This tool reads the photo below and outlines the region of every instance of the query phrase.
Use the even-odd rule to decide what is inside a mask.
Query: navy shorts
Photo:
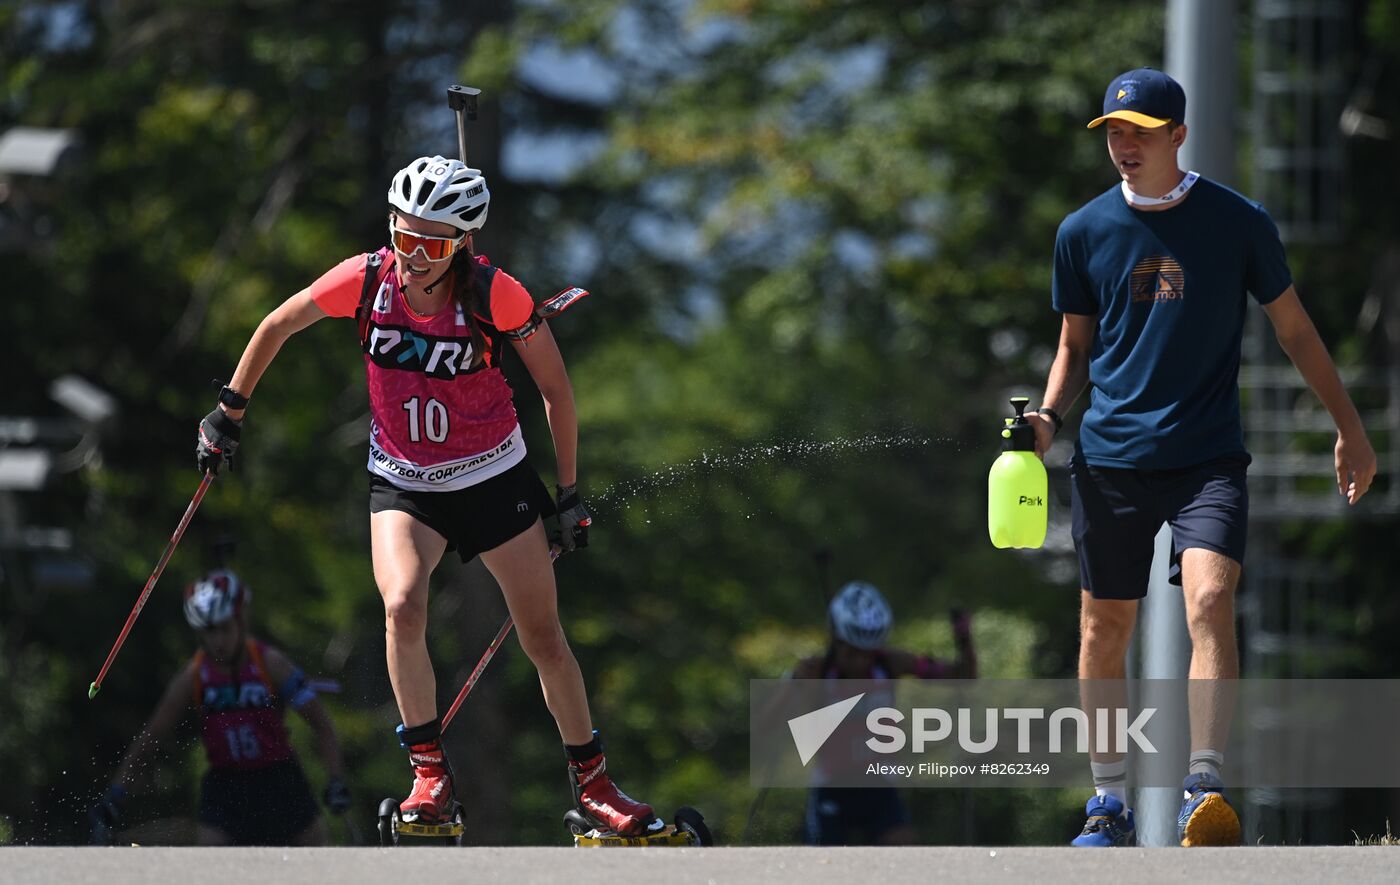
[[[289,759],[255,770],[212,769],[204,775],[198,821],[225,832],[235,845],[289,845],[316,821],[320,811],[296,759]]]
[[[887,833],[910,822],[910,817],[896,789],[891,787],[842,788],[819,787],[809,792],[803,830],[804,842],[809,845],[875,845]]]
[[[1097,599],[1140,599],[1146,595],[1156,536],[1163,523],[1171,525],[1173,545],[1170,583],[1181,585],[1180,556],[1186,548],[1205,548],[1243,564],[1246,544],[1248,508],[1247,469],[1250,459],[1246,454],[1219,457],[1191,467],[1163,470],[1104,467],[1086,464],[1080,452],[1070,459],[1072,531],[1080,566],[1081,586]]]
[[[554,515],[557,507],[540,478],[528,461],[523,461],[494,477],[459,490],[439,492],[411,491],[402,489],[376,474],[370,473],[370,511],[399,510],[409,514],[447,540],[447,551],[456,550],[463,562],[468,562],[481,553],[497,547],[533,526],[537,519]]]

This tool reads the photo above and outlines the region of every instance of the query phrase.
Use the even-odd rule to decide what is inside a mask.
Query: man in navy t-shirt
[[[1233,600],[1244,555],[1248,503],[1245,477],[1250,458],[1244,446],[1237,382],[1247,295],[1263,306],[1286,353],[1331,414],[1338,431],[1335,455],[1338,489],[1353,505],[1366,493],[1376,473],[1376,459],[1359,416],[1294,289],[1277,230],[1262,206],[1215,182],[1178,168],[1177,153],[1186,138],[1184,91],[1171,77],[1152,69],[1137,69],[1114,78],[1105,95],[1102,115],[1087,125],[1106,124],[1108,152],[1122,181],[1068,216],[1059,228],[1054,249],[1053,306],[1063,315],[1060,342],[1037,421],[1037,452],[1043,456],[1069,407],[1088,383],[1091,397],[1071,464],[1073,536],[1082,572],[1080,680],[1121,680],[1139,601],[1146,593],[1155,536],[1165,521],[1173,532],[1172,582],[1182,585],[1193,650],[1189,676],[1222,693],[1238,675]],[[1192,749],[1178,829],[1183,845],[1239,844],[1240,820],[1223,795],[1220,769],[1229,726],[1228,703],[1199,702],[1192,692]],[[1072,844],[1093,847],[1131,844],[1135,837],[1132,813],[1126,806],[1123,755],[1090,753],[1097,794],[1087,803],[1085,828]]]

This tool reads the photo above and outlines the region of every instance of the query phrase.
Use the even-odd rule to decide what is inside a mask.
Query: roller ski
[[[577,847],[707,847],[714,844],[713,837],[700,812],[690,806],[683,806],[676,811],[670,824],[656,817],[637,835],[622,835],[605,826],[599,827],[577,808],[564,813],[564,821]]]
[[[397,727],[401,745],[407,750],[414,773],[413,787],[408,797],[401,802],[390,797],[381,802],[378,811],[378,828],[381,846],[389,847],[408,843],[461,846],[464,830],[464,812],[456,797],[451,769],[442,746],[439,723],[435,721],[412,729]]]
[[[431,823],[420,820],[405,821],[399,808],[399,800],[387,797],[379,805],[377,826],[381,846],[391,847],[409,844],[460,846],[465,832],[463,809],[459,803],[453,802],[446,819]]]
[[[678,809],[671,824],[657,817],[649,804],[636,801],[620,790],[608,774],[600,740],[595,730],[594,739],[588,745],[567,748],[569,776],[576,806],[564,814],[564,822],[577,847],[709,846],[713,844],[713,838],[700,813],[689,806]]]

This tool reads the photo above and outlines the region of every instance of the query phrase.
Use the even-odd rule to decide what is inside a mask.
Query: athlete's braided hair
[[[473,302],[473,291],[477,270],[477,261],[470,247],[465,245],[454,254],[448,273],[452,274],[451,285],[451,297],[460,308],[469,330],[472,350],[471,367],[475,368],[484,361],[489,345],[476,314]]]

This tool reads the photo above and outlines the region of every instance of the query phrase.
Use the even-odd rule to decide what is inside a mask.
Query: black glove
[[[328,783],[323,793],[323,802],[334,815],[343,815],[349,810],[351,803],[351,797],[347,786],[341,778],[333,778]]]
[[[91,831],[90,842],[95,845],[111,845],[115,832],[119,829],[122,816],[122,807],[128,794],[120,784],[113,784],[107,788],[100,800],[90,808],[88,813]]]
[[[592,522],[591,516],[586,509],[575,486],[557,487],[556,504],[558,515],[558,532],[550,539],[563,553],[588,546],[588,528]]]
[[[233,458],[238,446],[241,434],[241,422],[234,420],[220,407],[216,407],[200,422],[197,440],[196,456],[198,468],[201,473],[210,472],[217,473],[221,463],[227,463],[233,470]]]

